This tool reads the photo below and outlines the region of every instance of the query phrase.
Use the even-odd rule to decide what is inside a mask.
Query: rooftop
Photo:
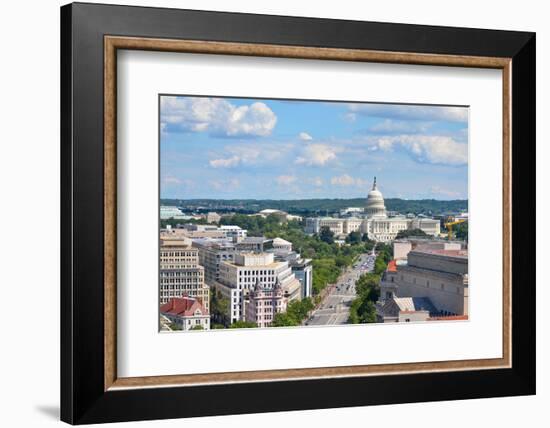
[[[166,314],[174,316],[194,316],[198,309],[201,315],[208,315],[208,311],[203,307],[201,298],[192,298],[185,295],[180,298],[171,298],[170,301],[160,306],[160,311],[162,314]]]
[[[446,321],[457,320],[455,321],[462,320],[469,320],[468,315],[450,315],[446,316],[442,315],[440,316],[436,316],[428,318],[428,321],[442,321],[440,320]]]
[[[402,312],[427,311],[431,313],[437,312],[437,310],[429,298],[425,297],[394,297],[393,299],[396,304]]]
[[[461,250],[453,249],[438,249],[422,248],[418,248],[412,251],[418,253],[424,253],[443,256],[450,257],[458,257],[467,259],[468,255],[468,250],[460,249]]]
[[[240,244],[255,243],[263,243],[267,241],[270,241],[265,237],[245,237],[240,243],[239,241]]]
[[[273,239],[273,244],[276,245],[292,245],[292,243],[281,238],[277,237]]]

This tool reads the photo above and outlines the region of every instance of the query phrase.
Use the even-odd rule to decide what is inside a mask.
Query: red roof
[[[160,312],[164,314],[168,314],[174,316],[179,316],[183,317],[188,316],[193,316],[198,308],[202,315],[208,315],[207,311],[202,304],[202,300],[199,298],[192,298],[187,296],[183,296],[180,298],[171,298],[170,301],[160,306]]]
[[[392,260],[388,263],[387,267],[387,271],[390,272],[395,272],[397,271],[397,267],[396,260]]]

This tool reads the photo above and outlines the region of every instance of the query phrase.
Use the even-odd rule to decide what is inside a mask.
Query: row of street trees
[[[348,322],[352,324],[367,323],[372,323],[376,322],[376,311],[375,304],[380,295],[380,289],[379,285],[381,277],[387,267],[387,264],[393,257],[391,245],[385,244],[377,244],[378,255],[375,261],[374,269],[373,273],[367,273],[360,276],[356,283],[356,290],[357,296],[352,302]]]

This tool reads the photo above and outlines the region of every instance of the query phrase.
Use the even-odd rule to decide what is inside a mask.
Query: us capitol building
[[[420,229],[429,235],[436,236],[440,235],[440,224],[439,220],[422,217],[413,217],[400,215],[388,216],[385,205],[382,193],[378,190],[376,182],[376,177],[374,177],[373,187],[368,194],[365,206],[362,212],[357,209],[348,209],[347,212],[351,212],[356,216],[344,218],[324,217],[307,218],[305,229],[306,233],[319,233],[323,227],[327,227],[333,232],[336,237],[344,237],[352,232],[357,231],[367,235],[369,239],[381,242],[386,242],[394,240],[400,231],[405,230]]]

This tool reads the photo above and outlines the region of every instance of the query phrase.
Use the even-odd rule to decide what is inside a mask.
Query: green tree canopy
[[[354,244],[358,244],[362,242],[362,236],[360,232],[358,231],[353,231],[348,234],[346,238],[346,242],[353,245]]]
[[[464,222],[453,226],[453,233],[455,238],[459,240],[469,241],[468,240],[468,222]]]
[[[234,321],[230,326],[230,328],[256,328],[257,326],[257,324],[253,322],[245,321]]]
[[[333,244],[334,242],[334,233],[328,228],[330,227],[323,226],[320,231],[319,235],[319,239],[324,242],[328,244]]]
[[[195,325],[189,330],[204,330],[203,326],[201,325]]]
[[[427,235],[423,230],[419,229],[406,229],[408,230],[403,230],[399,231],[396,237],[396,239],[400,239],[410,237],[430,237],[431,239],[431,235]]]
[[[274,327],[293,326],[298,326],[300,323],[294,319],[295,318],[288,313],[286,312],[283,312],[275,314],[273,321],[271,325]]]

